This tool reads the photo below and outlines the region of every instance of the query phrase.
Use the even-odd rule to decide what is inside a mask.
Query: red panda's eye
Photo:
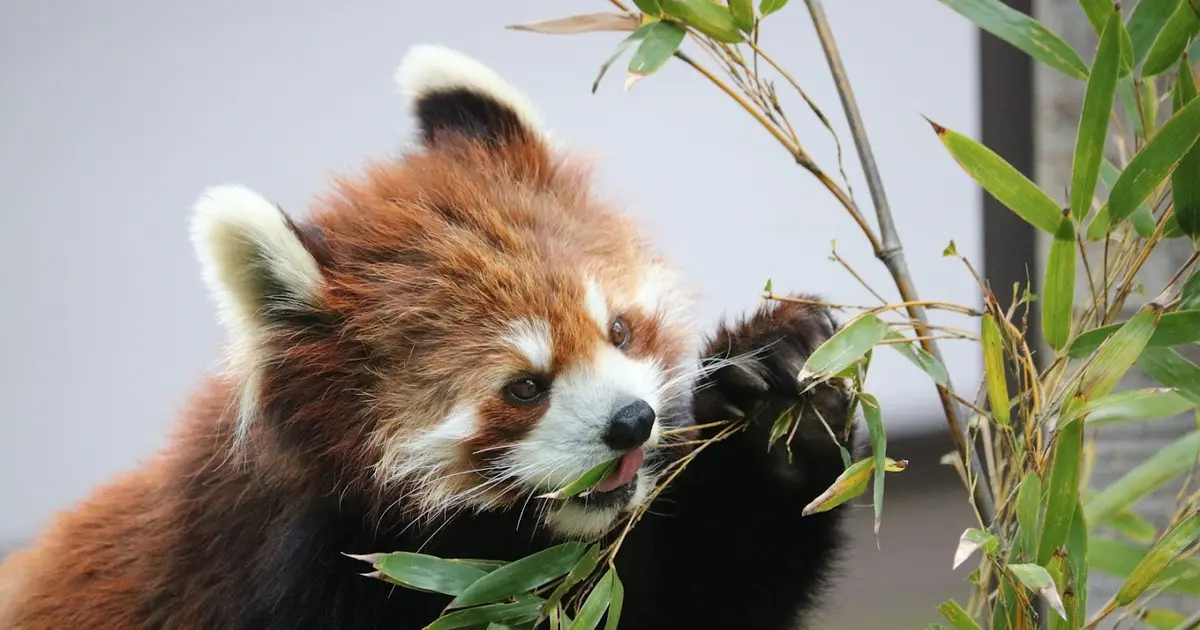
[[[610,327],[609,335],[611,343],[618,348],[623,348],[630,342],[631,332],[627,323],[623,317],[618,316],[613,321]]]
[[[535,403],[539,401],[545,393],[546,389],[542,382],[532,377],[525,376],[517,379],[509,383],[505,388],[505,393],[511,403],[522,405],[527,405]]]

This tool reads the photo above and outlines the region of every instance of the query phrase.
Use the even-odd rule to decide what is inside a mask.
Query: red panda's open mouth
[[[600,493],[606,493],[629,484],[636,476],[645,458],[645,453],[643,449],[639,448],[628,452],[622,456],[617,465],[612,472],[594,487],[594,491]]]

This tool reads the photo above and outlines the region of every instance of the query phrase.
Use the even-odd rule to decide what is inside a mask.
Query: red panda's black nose
[[[603,438],[605,444],[614,449],[623,451],[637,448],[649,439],[656,415],[652,407],[643,400],[639,399],[622,407],[615,412],[611,418]]]

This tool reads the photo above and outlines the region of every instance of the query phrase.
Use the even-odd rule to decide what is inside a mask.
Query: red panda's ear
[[[416,120],[421,140],[426,146],[435,147],[441,138],[467,138],[492,146],[516,142],[539,144],[548,139],[548,134],[542,129],[538,114],[525,95],[483,64],[461,53],[441,46],[419,45],[411,48],[397,70],[396,79]]]
[[[191,225],[192,242],[200,262],[204,279],[217,303],[221,318],[235,341],[252,347],[262,333],[296,319],[310,317],[319,310],[318,302],[323,282],[318,244],[310,236],[298,229],[280,208],[252,190],[239,186],[220,186],[207,189],[195,205]]]

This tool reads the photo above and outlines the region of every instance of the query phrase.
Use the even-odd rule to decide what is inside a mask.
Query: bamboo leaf
[[[546,20],[520,25],[513,25],[506,27],[511,30],[525,31],[546,34],[578,34],[590,32],[621,31],[635,31],[642,26],[638,15],[626,13],[605,12],[575,15],[564,18]]]
[[[1123,28],[1120,10],[1114,8],[1110,0],[1094,1],[1090,4],[1100,8],[1103,20],[1098,30],[1102,32],[1093,64],[1087,83],[1074,154],[1070,196],[1071,213],[1078,222],[1086,216],[1095,192],[1098,174],[1107,136],[1109,120],[1112,110],[1120,62],[1120,44]]]
[[[1163,534],[1156,544],[1152,546],[1120,588],[1114,598],[1118,605],[1127,606],[1139,597],[1159,576],[1168,565],[1178,558],[1181,553],[1195,541],[1200,533],[1200,509],[1193,509],[1190,513]]]
[[[1165,348],[1159,348],[1145,351],[1138,361],[1138,366],[1154,379],[1165,386],[1173,388],[1180,394],[1192,401],[1200,403],[1200,367],[1185,358],[1173,349]]]
[[[1160,488],[1174,479],[1184,474],[1194,466],[1200,453],[1200,431],[1193,431],[1156,452],[1085,502],[1085,512],[1088,523],[1093,527],[1098,523],[1104,522],[1120,511],[1131,508],[1137,501]]]
[[[1033,560],[1037,552],[1040,528],[1039,522],[1041,491],[1041,482],[1036,472],[1030,471],[1024,476],[1018,490],[1016,510],[1016,514],[1019,528],[1014,547],[1015,554],[1009,559]]]
[[[1132,510],[1127,508],[1114,514],[1102,524],[1109,527],[1129,540],[1136,543],[1150,544],[1157,539],[1158,532],[1154,525]]]
[[[759,11],[762,17],[766,17],[768,14],[776,12],[783,8],[787,4],[788,0],[760,0]]]
[[[1191,102],[1173,114],[1132,159],[1115,183],[1108,199],[1108,204],[1111,220],[1115,223],[1122,221],[1150,196],[1154,189],[1164,182],[1200,137],[1200,98]]]
[[[881,409],[877,400],[873,395],[863,392],[858,394],[862,404],[863,412],[868,428],[874,462],[874,495],[873,499],[874,511],[874,533],[878,536],[881,524],[883,504],[884,482],[886,466],[886,447],[887,441],[882,419]]]
[[[658,71],[672,56],[687,34],[678,24],[662,20],[644,25],[642,37],[628,67],[627,90],[635,82]]]
[[[424,630],[445,630],[474,627],[490,622],[512,622],[521,623],[534,620],[539,616],[540,600],[534,599],[528,599],[509,603],[489,604],[445,614],[424,628]]]
[[[1127,24],[1127,29],[1132,45],[1132,61],[1135,66],[1141,63],[1163,27],[1179,5],[1181,0],[1139,0],[1134,7],[1131,15]]]
[[[955,553],[952,570],[955,570],[977,550],[982,549],[985,554],[992,555],[999,547],[999,538],[985,531],[974,528],[967,528],[961,536]]]
[[[1090,558],[1091,568],[1106,574],[1124,579],[1131,575],[1133,571],[1146,555],[1148,550],[1146,547],[1107,537],[1092,536],[1089,541],[1089,546],[1092,551]],[[1200,562],[1188,559],[1177,559],[1162,570],[1155,581],[1155,586],[1161,586],[1168,592],[1200,596]]]
[[[1173,417],[1200,406],[1200,402],[1191,400],[1171,388],[1151,388],[1147,389],[1130,390],[1097,398],[1074,409],[1072,413],[1063,415],[1060,424],[1084,416],[1088,426],[1130,421],[1145,421]]]
[[[1161,306],[1151,303],[1142,307],[1136,315],[1110,337],[1101,344],[1092,360],[1082,370],[1078,391],[1080,399],[1085,402],[1108,394],[1138,358],[1149,340],[1161,315]]]
[[[1200,17],[1192,6],[1190,0],[1183,0],[1175,8],[1159,32],[1146,55],[1142,70],[1143,77],[1149,77],[1159,74],[1171,68],[1185,53],[1187,46],[1200,29]]]
[[[717,41],[727,43],[738,43],[746,40],[727,6],[707,0],[659,0],[660,5],[666,14],[683,22]]]
[[[1043,283],[1043,295],[1042,322],[1043,334],[1048,344],[1056,350],[1061,350],[1069,340],[1073,312],[1076,272],[1075,236],[1073,224],[1070,220],[1062,220],[1050,248]]]
[[[1081,500],[1077,495],[1074,507],[1074,514],[1066,545],[1068,566],[1073,589],[1063,589],[1074,591],[1074,595],[1067,604],[1068,620],[1072,629],[1081,627],[1087,611],[1089,543],[1086,516]]]
[[[605,626],[605,630],[617,630],[623,608],[624,594],[624,587],[615,568],[611,569],[612,579],[609,610]]]
[[[943,143],[960,166],[983,188],[991,195],[1023,219],[1035,227],[1053,235],[1057,232],[1062,216],[1059,205],[1035,184],[989,148],[959,133],[929,121]]]
[[[1066,542],[1074,514],[1074,508],[1078,497],[1083,441],[1083,422],[1075,420],[1060,427],[1055,439],[1054,456],[1047,489],[1047,496],[1037,557],[1037,564],[1046,565],[1055,551]]]
[[[547,612],[559,604],[568,591],[589,576],[599,563],[601,550],[599,544],[591,544],[568,574],[547,599],[543,606],[543,612]]]
[[[466,564],[429,555],[407,552],[386,553],[363,556],[348,556],[371,564],[383,576],[395,583],[416,590],[452,595],[458,595],[476,581],[486,575],[485,571]]]
[[[1152,335],[1146,345],[1146,349],[1167,348],[1179,345],[1200,341],[1200,311],[1192,310],[1181,310],[1170,313],[1163,313]],[[1071,358],[1082,358],[1088,356],[1114,333],[1124,327],[1124,322],[1090,330],[1079,335],[1072,341],[1068,354]]]
[[[999,330],[992,313],[985,313],[982,318],[981,327],[981,339],[984,356],[984,363],[990,406],[993,417],[1000,426],[1008,426],[1010,422],[1009,396],[1004,365],[1003,348]]]
[[[536,498],[553,499],[567,499],[588,491],[598,484],[614,470],[619,462],[620,458],[615,458],[596,465],[582,475],[563,487],[550,493],[540,495]]]
[[[643,26],[620,42],[610,56],[600,67],[597,75],[593,82],[592,93],[596,92],[600,83],[610,67],[620,56],[630,49],[640,45],[649,29],[647,28],[654,23],[650,23]]]
[[[827,511],[860,495],[864,492],[875,470],[875,461],[873,457],[863,459],[853,463],[843,471],[830,487],[803,508],[802,515],[804,516]],[[907,460],[901,460],[897,461],[886,457],[886,472],[901,472],[907,467]]]
[[[1175,219],[1181,231],[1194,240],[1200,238],[1200,142],[1196,142],[1183,157],[1171,177],[1171,188]],[[1175,86],[1174,97],[1176,111],[1184,108],[1187,104],[1196,100],[1197,91],[1187,58],[1183,56],[1180,60],[1178,78]]]
[[[868,313],[854,319],[820,345],[807,359],[798,377],[801,382],[811,379],[820,380],[831,378],[846,369],[860,359],[890,332],[888,325],[873,314]]]
[[[1057,35],[1029,16],[1006,5],[998,0],[939,0],[944,4],[968,19],[977,26],[1070,77],[1078,79],[1086,79],[1088,75],[1088,66],[1075,50]]]
[[[982,630],[980,626],[970,616],[955,600],[947,600],[938,606],[939,610],[948,621],[953,625],[956,630]]]
[[[1141,204],[1130,216],[1129,219],[1134,228],[1135,232],[1142,238],[1147,239],[1151,237],[1157,228],[1157,223],[1153,215],[1145,204]]]
[[[755,18],[753,0],[729,0],[728,3],[729,10],[732,15],[737,26],[744,32],[749,34],[753,31],[755,23]]]
[[[1101,35],[1113,9],[1112,0],[1079,0],[1079,3],[1097,35]]]
[[[1174,630],[1183,626],[1186,621],[1183,615],[1175,611],[1163,609],[1156,610],[1147,610],[1141,616],[1141,620],[1151,628],[1166,630]]]
[[[658,0],[633,0],[634,5],[636,6],[644,13],[651,16],[658,16],[662,14],[662,9]]]
[[[615,575],[614,570],[610,568],[597,583],[582,604],[571,626],[571,630],[594,630],[598,625],[601,618],[610,605],[611,601],[613,582]]]
[[[1179,310],[1185,310],[1200,309],[1200,265],[1197,265],[1193,270],[1185,282],[1181,291]]]
[[[583,542],[572,541],[548,548],[505,565],[475,581],[449,604],[448,608],[461,608],[499,601],[535,589],[569,572],[586,552],[586,546]]]
[[[915,342],[910,340],[904,343],[889,343],[888,345],[921,369],[938,385],[948,386],[949,380],[948,372],[944,364],[932,356]],[[903,334],[893,331],[885,336],[884,340],[896,340],[907,339]]]
[[[1024,585],[1044,598],[1059,616],[1065,619],[1067,615],[1062,601],[1057,591],[1053,580],[1045,568],[1036,564],[1014,564],[1008,566],[1009,571]]]

